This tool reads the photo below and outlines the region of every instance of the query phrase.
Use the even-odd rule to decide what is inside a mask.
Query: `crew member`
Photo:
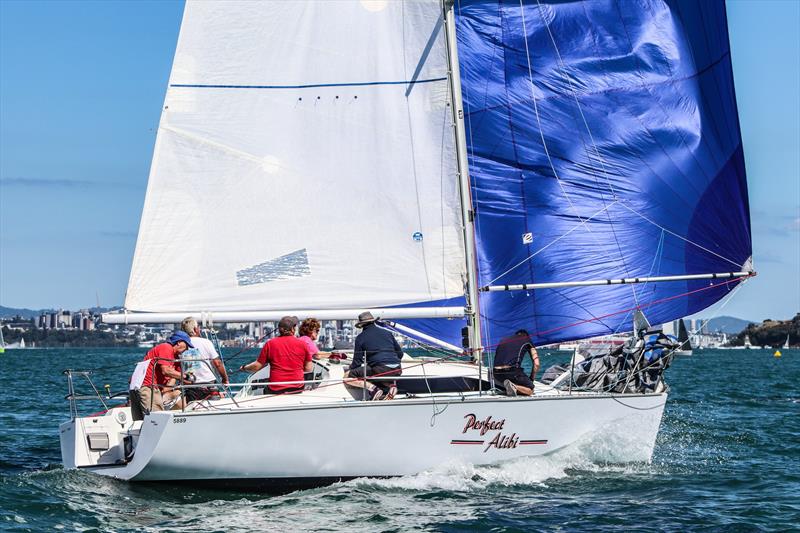
[[[324,352],[320,351],[316,343],[321,327],[320,321],[314,318],[307,318],[300,324],[299,333],[299,339],[303,341],[309,348],[311,350],[313,359],[318,360],[324,358],[329,358],[331,354],[330,352]]]
[[[282,382],[294,382],[296,383],[271,384],[267,386],[268,391],[276,394],[298,392],[304,390],[304,372],[309,372],[313,370],[312,354],[307,344],[295,336],[295,331],[298,321],[296,317],[286,316],[279,321],[278,328],[279,336],[267,341],[261,351],[257,360],[242,366],[240,370],[251,372],[256,372],[268,364],[270,365],[269,383]]]
[[[184,380],[189,381],[192,377],[180,374],[180,364],[176,359],[188,349],[194,347],[189,336],[184,331],[177,331],[164,343],[159,344],[147,352],[143,362],[148,361],[148,365],[137,365],[137,371],[141,369],[140,373],[135,371],[131,381],[131,390],[137,394],[132,394],[132,403],[137,402],[142,415],[153,411],[164,410],[164,400],[161,392],[176,381]]]
[[[343,382],[348,386],[355,388],[366,388],[370,400],[393,399],[397,391],[396,382],[385,379],[402,375],[401,361],[403,353],[401,348],[391,332],[381,327],[376,323],[377,319],[368,311],[358,315],[358,322],[354,325],[363,331],[355,338],[354,359],[345,377],[354,379],[347,379]],[[373,376],[373,379],[365,379],[369,376]]]
[[[533,395],[534,384],[533,380],[540,367],[538,353],[532,344],[529,333],[521,328],[513,336],[503,339],[497,347],[494,358],[493,369],[495,383],[502,383],[508,396],[522,395],[529,396]],[[532,371],[529,377],[522,368],[522,361],[525,355],[529,355],[532,360]]]
[[[211,340],[200,336],[200,329],[196,320],[192,317],[187,317],[182,321],[181,326],[182,331],[189,335],[194,348],[188,350],[180,356],[184,372],[193,374],[195,381],[193,386],[185,389],[185,396],[188,401],[201,400],[218,393],[215,385],[217,379],[212,369],[212,365],[219,374],[222,384],[228,384],[228,376],[224,365]]]

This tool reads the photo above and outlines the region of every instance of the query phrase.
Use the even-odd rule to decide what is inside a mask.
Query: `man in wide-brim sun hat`
[[[359,314],[356,327],[363,330],[355,339],[354,358],[346,376],[345,384],[350,387],[364,389],[366,398],[370,400],[393,399],[397,391],[396,383],[391,378],[402,374],[401,361],[403,354],[402,350],[394,336],[390,331],[381,327],[377,322],[379,318],[373,316],[371,312],[367,311]]]

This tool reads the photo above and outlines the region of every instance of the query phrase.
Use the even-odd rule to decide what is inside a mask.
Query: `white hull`
[[[155,412],[136,424],[130,421],[129,408],[115,408],[102,417],[78,418],[61,425],[62,454],[66,468],[83,468],[102,475],[134,481],[189,481],[211,485],[274,489],[312,485],[363,476],[396,476],[421,472],[452,461],[483,465],[521,457],[547,454],[585,439],[608,449],[605,459],[617,462],[648,462],[651,458],[667,394],[613,395],[594,393],[570,394],[546,389],[539,396],[510,398],[483,393],[447,394],[373,402],[336,398],[336,390],[315,396],[313,391],[299,395],[238,399],[239,407],[231,408],[232,400],[214,402],[214,410]],[[108,451],[88,451],[87,434],[92,432],[110,435]],[[124,462],[123,439],[127,435],[136,449],[130,462]],[[478,422],[491,418],[487,432],[468,426],[471,420]],[[125,413],[126,421],[120,424],[118,412]],[[297,403],[308,393],[305,403]]]
[[[691,350],[675,350],[673,353],[678,356],[689,356],[693,355],[693,350],[689,349]]]

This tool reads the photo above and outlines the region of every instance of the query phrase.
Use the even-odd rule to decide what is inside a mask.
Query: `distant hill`
[[[737,334],[747,327],[750,324],[756,321],[750,321],[728,316],[711,318],[707,325],[708,332],[716,332],[725,333],[729,335],[733,335]]]
[[[747,335],[754,346],[762,346],[781,347],[789,336],[788,342],[792,346],[797,346],[800,342],[800,312],[792,320],[766,320],[760,324],[751,324],[745,329],[738,334],[736,338],[732,340],[731,344],[736,345],[742,345]]]
[[[0,318],[11,318],[17,316],[29,319],[38,317],[44,312],[53,312],[57,310],[53,309],[38,309],[38,310],[23,308],[13,308],[2,306],[0,306]],[[115,307],[109,308],[99,307],[89,307],[88,309],[91,313],[96,315],[98,314],[120,309],[120,307]],[[74,309],[69,311],[75,311]]]
[[[0,306],[0,318],[11,318],[16,316],[20,316],[27,319],[38,317],[42,312],[42,310],[35,310],[24,308],[13,308],[2,306]]]

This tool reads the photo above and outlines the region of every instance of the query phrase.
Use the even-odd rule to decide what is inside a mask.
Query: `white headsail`
[[[187,2],[159,130],[126,300],[128,310],[157,312],[353,308],[424,302],[463,295],[464,256],[448,90],[445,42],[439,0],[296,2]]]

